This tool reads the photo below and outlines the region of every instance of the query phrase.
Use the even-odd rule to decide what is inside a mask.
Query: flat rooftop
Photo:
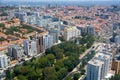
[[[105,63],[100,60],[94,59],[91,60],[87,63],[94,66],[101,66]]]

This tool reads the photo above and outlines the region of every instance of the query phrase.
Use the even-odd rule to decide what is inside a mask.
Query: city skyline
[[[62,0],[0,0],[0,58],[0,80],[12,80],[16,79],[17,80],[120,80],[120,22],[120,0]]]
[[[82,1],[86,2],[87,1],[89,2],[94,1],[100,1],[98,2],[105,1],[116,1],[114,2],[120,1],[120,0],[57,0],[58,1],[54,0],[34,0],[36,1],[30,0],[21,0],[23,1],[19,0],[8,0],[10,1],[6,0],[0,0],[3,1],[8,2],[12,1],[19,2],[39,2],[40,1],[45,2],[49,2],[56,1],[54,2],[60,1],[64,2],[71,1],[77,1],[82,2],[80,1],[84,2]]]
[[[98,5],[119,5],[120,1],[120,0],[21,0],[23,1],[19,0],[0,0],[0,4],[5,5],[32,5],[30,6],[39,5],[45,5],[49,4],[54,5],[54,4],[61,5],[81,5],[85,6]]]

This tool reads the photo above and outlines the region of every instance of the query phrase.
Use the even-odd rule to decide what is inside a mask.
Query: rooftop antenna
[[[58,5],[56,3],[56,13],[55,13],[58,18],[58,19],[60,25],[60,17],[58,13]]]
[[[19,2],[18,8],[18,12],[20,12],[20,4]],[[20,15],[19,13],[19,17],[20,19]]]
[[[20,13],[21,7],[20,2],[19,0],[18,9]]]

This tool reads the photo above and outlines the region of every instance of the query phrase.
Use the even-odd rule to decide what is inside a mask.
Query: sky
[[[4,1],[12,1],[25,2],[32,2],[45,1],[120,1],[120,0],[1,0]]]
[[[115,5],[113,4],[117,5],[115,4],[119,5],[120,4],[120,0],[0,0],[0,6],[1,4],[4,5],[41,5],[42,3],[42,5],[46,4],[44,5],[49,4],[55,4],[62,5],[60,4],[65,5],[88,5],[86,6],[91,5]],[[60,1],[62,2],[57,2]]]

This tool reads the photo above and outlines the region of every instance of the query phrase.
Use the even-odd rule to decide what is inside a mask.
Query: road
[[[79,59],[81,60],[83,58],[93,49],[93,45],[95,49],[99,44],[96,43],[96,42],[91,46],[92,47],[88,49],[81,55],[80,55]],[[61,80],[65,80],[68,76],[72,75],[77,72],[78,72],[78,69],[81,64],[81,61],[68,75],[64,78]]]

